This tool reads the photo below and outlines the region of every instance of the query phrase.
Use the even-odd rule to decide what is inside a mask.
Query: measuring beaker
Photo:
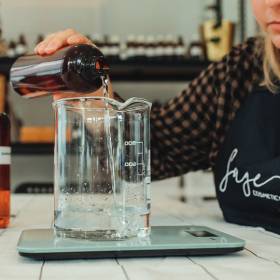
[[[113,240],[126,238],[134,236],[148,236],[150,232],[150,128],[149,119],[151,104],[144,99],[132,98],[123,103],[104,97],[88,97],[84,98],[66,98],[54,102],[56,126],[55,143],[55,196],[55,208],[54,227],[57,236],[62,237],[87,238],[97,240]]]

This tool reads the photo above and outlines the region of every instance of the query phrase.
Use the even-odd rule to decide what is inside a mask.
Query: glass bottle
[[[10,79],[14,90],[22,96],[28,98],[37,97],[59,92],[74,92],[85,93],[94,92],[102,86],[102,77],[107,75],[109,68],[101,51],[94,46],[85,44],[81,44],[64,48],[51,55],[46,56],[32,55],[26,55],[18,58],[11,68]]]
[[[0,113],[0,228],[5,228],[8,226],[10,218],[10,171],[11,158],[10,135],[10,122],[8,116],[4,113]]]

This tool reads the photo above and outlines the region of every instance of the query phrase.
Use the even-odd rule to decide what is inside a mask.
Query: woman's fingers
[[[69,45],[76,44],[93,44],[88,38],[78,33],[79,34],[75,34],[67,38],[67,42]]]
[[[44,51],[47,54],[49,54],[53,53],[62,47],[67,45],[67,39],[71,36],[78,33],[74,30],[72,29],[68,29],[61,32],[56,33],[56,35],[49,40],[47,45],[45,46]]]
[[[91,44],[91,42],[89,39],[72,29],[66,29],[66,30],[55,33],[50,35],[43,41],[39,44],[38,44],[34,50],[37,54],[42,55],[48,55],[53,53],[59,49],[63,47],[68,45],[85,43],[86,44]]]
[[[37,53],[39,54],[43,53],[44,48],[46,47],[48,43],[56,34],[54,33],[49,35],[46,38],[36,46],[34,50],[36,54]]]

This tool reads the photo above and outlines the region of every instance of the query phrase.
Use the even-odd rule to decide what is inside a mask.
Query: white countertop
[[[218,205],[217,201],[206,202],[194,196],[186,204],[178,201],[178,187],[174,185],[174,180],[168,180],[152,184],[152,225],[182,225],[191,224],[208,226],[242,238],[246,241],[246,249],[240,252],[223,256],[199,257],[178,257],[144,258],[101,260],[36,261],[19,256],[16,250],[16,246],[21,230],[31,228],[45,228],[51,226],[53,217],[53,199],[51,195],[12,195],[12,215],[10,227],[0,231],[0,280],[21,279],[36,280],[40,279],[45,280],[65,279],[69,280],[76,279],[88,280],[86,279],[140,280],[157,279],[162,280],[189,279],[194,280],[207,279],[235,280],[248,279],[280,279],[280,235],[269,232],[261,228],[246,227],[225,223]]]

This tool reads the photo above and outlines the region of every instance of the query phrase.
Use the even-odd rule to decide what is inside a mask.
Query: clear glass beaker
[[[104,97],[88,97],[84,98],[66,98],[54,102],[55,118],[56,122],[54,171],[55,193],[55,209],[54,226],[57,237],[65,237],[84,238],[98,240],[116,240],[136,236],[147,237],[150,232],[150,129],[149,119],[151,104],[144,99],[132,98],[123,103]]]

